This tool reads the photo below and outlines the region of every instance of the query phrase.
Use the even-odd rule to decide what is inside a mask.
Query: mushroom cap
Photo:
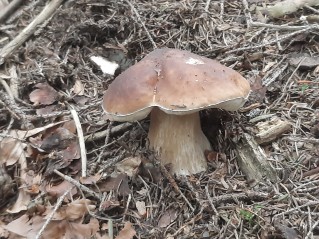
[[[116,121],[131,121],[143,119],[150,113],[153,107],[158,107],[168,114],[174,114],[178,115],[189,114],[203,109],[212,108],[219,108],[232,111],[236,110],[244,104],[249,95],[250,87],[247,80],[234,70],[225,66],[214,60],[194,54],[190,52],[176,49],[165,48],[154,50],[139,62],[120,74],[109,86],[103,97],[103,108],[109,119]]]

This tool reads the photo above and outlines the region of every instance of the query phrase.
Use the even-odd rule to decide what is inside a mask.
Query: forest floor
[[[0,5],[0,160],[0,238],[87,238],[122,239],[139,238],[143,239],[204,238],[251,238],[272,239],[319,238],[319,73],[319,8],[314,4],[301,6],[287,14],[280,14],[272,8],[278,1],[237,0],[231,1],[189,0],[173,1],[113,0],[45,1],[33,0],[23,1],[16,10],[4,18],[1,9],[5,9],[6,1],[1,0]],[[179,48],[216,60],[239,72],[250,82],[252,92],[246,104],[237,112],[230,113],[216,109],[203,111],[201,115],[202,128],[214,148],[207,156],[208,170],[197,175],[178,177],[163,172],[166,168],[160,167],[147,147],[147,134],[149,119],[131,123],[110,122],[104,117],[101,102],[103,93],[116,76],[157,47]],[[248,158],[260,157],[274,173],[271,177],[262,170],[254,177],[255,170],[246,168],[240,163],[241,152],[249,152]],[[101,57],[119,65],[114,74],[101,69],[94,57]],[[17,38],[31,26],[35,30],[26,38]],[[250,152],[251,142],[257,150]],[[42,15],[42,20],[29,24]],[[290,7],[288,3],[281,7]]]

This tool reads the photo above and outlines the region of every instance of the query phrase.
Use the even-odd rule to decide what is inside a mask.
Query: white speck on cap
[[[206,64],[204,62],[198,59],[192,58],[190,57],[186,62],[186,64],[197,65],[202,64]]]

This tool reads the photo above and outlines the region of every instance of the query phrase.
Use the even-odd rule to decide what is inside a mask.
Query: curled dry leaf
[[[86,177],[82,177],[80,178],[80,182],[83,184],[89,185],[97,183],[101,178],[101,175],[100,174],[96,174],[96,175]]]
[[[92,205],[92,204],[90,200],[86,199],[79,199],[67,204],[63,206],[56,211],[52,219],[55,220],[64,220],[73,221],[84,217],[88,212],[88,210],[94,210],[96,206]],[[53,209],[53,208],[49,209],[45,212],[45,215],[49,215]]]
[[[136,206],[138,213],[141,217],[146,217],[147,214],[145,202],[143,201],[136,201]]]
[[[15,164],[19,159],[24,160],[26,160],[26,157],[24,149],[26,146],[26,144],[17,139],[8,137],[1,140],[0,145],[0,162],[1,164],[5,164],[8,166]],[[19,135],[16,131],[12,130],[9,134],[10,136],[18,138]]]
[[[77,79],[75,82],[75,83],[72,89],[71,90],[75,93],[73,94],[79,95],[83,95],[84,93],[84,86],[81,81],[82,80]]]
[[[64,238],[91,239],[93,235],[95,235],[99,229],[99,223],[97,219],[91,218],[88,224],[83,224],[80,222],[70,222],[66,220],[58,221],[51,221],[47,226],[43,233],[41,238],[59,239]],[[23,238],[31,239],[35,238],[37,234],[45,222],[45,219],[40,216],[34,216],[30,218],[28,215],[22,215],[21,217],[11,222],[7,225],[3,226],[3,228],[14,234],[22,237]],[[11,238],[19,238],[13,235]]]
[[[63,182],[57,185],[53,186],[49,184],[45,186],[45,190],[49,195],[59,197],[63,195],[65,191],[70,190],[68,189],[72,187],[73,187],[72,189],[70,193],[72,194],[70,195],[75,195],[77,192],[76,186],[75,188],[71,183],[67,181],[63,181]]]
[[[177,211],[174,209],[172,208],[168,210],[163,213],[158,222],[158,226],[163,228],[166,227],[171,223],[177,218]]]
[[[132,239],[136,234],[136,232],[132,226],[133,225],[129,222],[125,222],[124,228],[120,231],[118,235],[115,239]]]
[[[36,105],[49,105],[53,103],[58,99],[59,95],[57,91],[52,87],[46,83],[38,83],[38,84],[34,86],[38,88],[31,92],[29,97],[31,102],[35,103],[33,104]]]
[[[302,69],[308,69],[313,68],[319,65],[319,57],[317,56],[311,56],[307,54],[303,54],[299,53],[297,54],[291,54],[288,60],[290,64],[297,67],[298,66]]]
[[[62,127],[58,128],[49,135],[44,138],[42,143],[40,148],[47,151],[59,149],[64,149],[72,142],[76,139],[76,138],[75,134],[71,133],[69,130]]]
[[[42,177],[41,174],[35,175],[34,171],[33,170],[29,170],[26,174],[26,178],[25,176],[24,181],[22,187],[25,188],[26,191],[31,194],[35,194],[39,193],[40,190],[39,189]]]
[[[126,174],[112,174],[111,177],[107,178],[105,181],[98,183],[98,186],[101,192],[108,191],[114,191],[118,193],[119,195],[126,196],[130,194],[131,192],[131,191],[128,184],[128,178]]]
[[[130,178],[131,177],[136,174],[137,170],[141,163],[141,158],[139,157],[129,157],[116,164],[116,167],[119,172],[127,174]]]
[[[27,210],[28,206],[31,201],[31,197],[30,194],[27,193],[24,188],[20,188],[19,191],[18,197],[16,201],[12,207],[11,209],[7,209],[7,212],[12,214],[17,213],[22,211]]]

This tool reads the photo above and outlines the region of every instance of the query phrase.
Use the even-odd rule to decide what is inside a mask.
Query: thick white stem
[[[155,150],[163,165],[170,164],[171,168],[171,172],[177,175],[188,175],[198,173],[207,170],[207,164],[204,153],[205,150],[210,150],[211,148],[209,141],[203,133],[201,129],[199,112],[186,115],[169,115],[155,107],[151,113],[151,122],[148,136],[149,138],[151,148]]]

